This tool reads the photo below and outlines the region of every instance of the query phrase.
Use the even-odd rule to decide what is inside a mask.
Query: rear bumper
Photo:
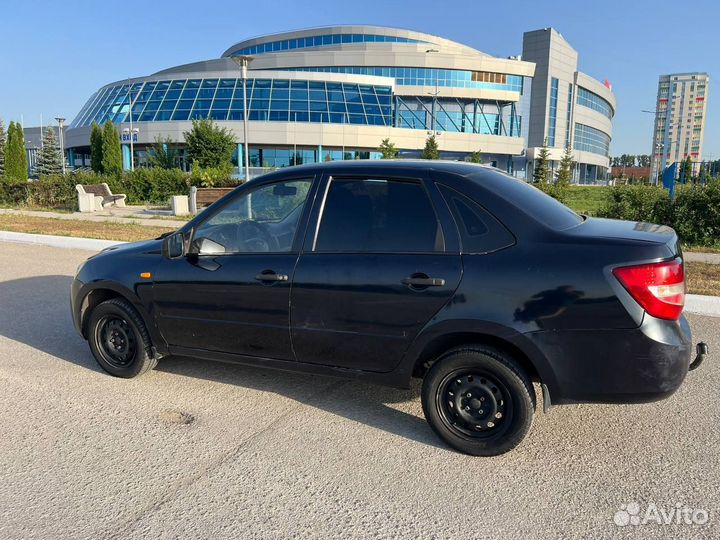
[[[627,403],[650,402],[665,398],[675,392],[687,375],[693,349],[691,332],[687,321],[684,316],[678,321],[659,320],[646,315],[638,328],[621,330],[605,330],[545,331],[527,334],[549,361],[555,376],[555,383],[548,387],[553,404],[588,402],[615,403]]]

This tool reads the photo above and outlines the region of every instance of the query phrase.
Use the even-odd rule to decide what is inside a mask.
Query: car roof
[[[403,169],[440,170],[456,174],[464,175],[476,173],[480,170],[494,170],[492,166],[458,161],[444,160],[404,159],[381,159],[377,160],[362,159],[358,160],[342,160],[300,165],[286,169],[295,171],[300,170],[308,170],[327,171],[361,169],[377,168],[382,169]]]

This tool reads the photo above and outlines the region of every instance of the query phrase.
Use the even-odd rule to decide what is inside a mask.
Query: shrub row
[[[618,186],[609,190],[607,200],[600,210],[599,216],[604,217],[669,225],[676,230],[683,243],[691,245],[706,246],[716,246],[720,241],[720,180],[715,180],[703,186],[695,185],[678,186],[675,198],[671,199],[668,192],[660,187],[641,185]]]
[[[92,184],[107,183],[112,192],[127,194],[127,204],[167,204],[171,195],[188,194],[191,186],[205,187],[238,185],[238,181],[231,178],[229,172],[224,169],[197,169],[194,174],[186,173],[179,169],[144,168],[129,172],[124,172],[121,176],[105,175],[88,172],[81,172],[70,174],[45,176],[36,181],[15,183],[0,178],[0,204],[14,206],[29,206],[71,210],[77,210],[77,199],[76,184]]]

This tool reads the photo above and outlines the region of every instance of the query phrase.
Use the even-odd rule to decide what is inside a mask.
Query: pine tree
[[[159,136],[157,136],[154,143],[149,152],[149,161],[151,166],[157,168],[168,169],[179,168],[179,153],[170,136],[164,139]]]
[[[425,146],[422,153],[422,159],[436,160],[440,159],[440,155],[437,142],[435,137],[436,136],[432,135],[427,138]]]
[[[549,151],[547,147],[547,142],[546,140],[543,146],[540,150],[539,154],[534,163],[533,176],[533,183],[544,183],[548,182],[550,177],[549,156]]]
[[[482,162],[482,154],[480,148],[479,150],[472,152],[468,158],[468,161],[471,163],[481,164]]]
[[[686,183],[692,181],[692,165],[691,158],[692,157],[688,156],[682,160],[680,168],[680,172],[679,177],[682,183]]]
[[[122,152],[119,133],[112,121],[108,120],[103,127],[103,143],[102,147],[103,151],[102,168],[105,174],[118,176],[122,174],[123,167]]]
[[[95,122],[93,122],[91,132],[90,141],[91,163],[91,167],[94,172],[100,174],[103,172],[103,168],[102,164],[103,160],[103,129]]]
[[[59,144],[52,127],[47,127],[44,133],[42,146],[38,154],[36,165],[36,171],[39,176],[58,174],[62,174],[62,159]]]
[[[558,170],[556,174],[556,179],[555,184],[560,189],[564,189],[570,185],[572,178],[572,173],[574,164],[571,146],[567,145],[563,156],[559,164]]]
[[[6,150],[5,155],[5,173],[6,177],[16,182],[26,181],[28,177],[28,170],[27,155],[25,146],[24,135],[22,127],[19,123],[11,122],[8,129]]]
[[[4,124],[0,117],[0,178],[5,177],[5,156],[7,140],[7,133],[5,129]]]
[[[398,157],[399,151],[396,147],[394,143],[390,142],[389,137],[382,140],[378,150],[381,154],[383,159],[394,159]]]

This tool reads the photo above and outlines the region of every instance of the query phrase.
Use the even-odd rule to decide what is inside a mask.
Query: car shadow
[[[201,359],[182,357],[165,357],[155,370],[166,373],[207,380],[263,392],[272,392],[335,415],[420,443],[441,448],[446,448],[434,435],[424,419],[392,406],[415,400],[419,397],[419,385],[415,384],[409,389],[394,389],[370,384],[361,381],[273,370],[266,368],[213,362]],[[104,373],[94,360],[87,344],[76,332],[73,325],[69,305],[70,277],[58,275],[32,277],[0,282],[0,335],[33,348],[64,361],[92,371]],[[118,378],[118,385],[128,382]]]

